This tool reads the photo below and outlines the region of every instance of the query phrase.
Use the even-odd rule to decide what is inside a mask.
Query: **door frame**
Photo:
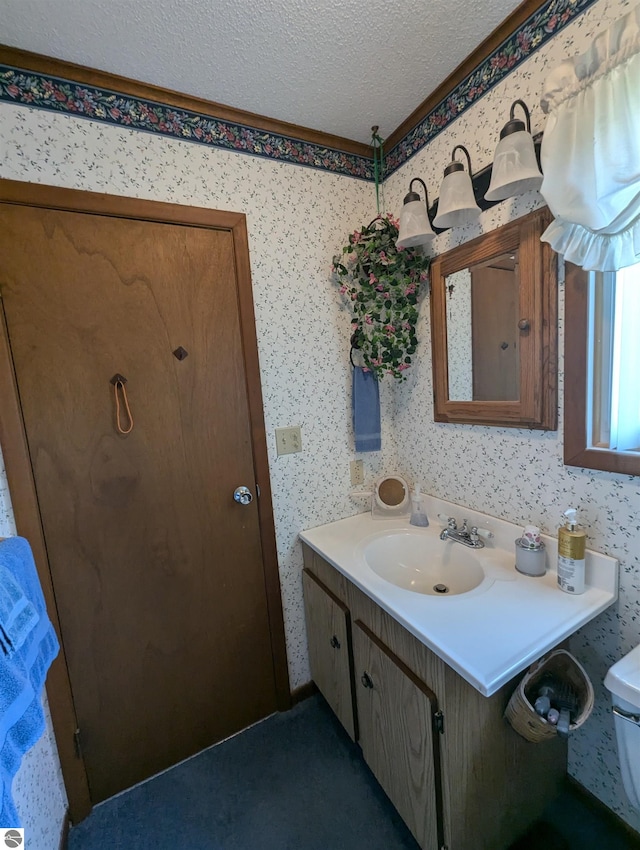
[[[0,204],[37,207],[90,214],[191,226],[227,231],[232,234],[241,336],[244,359],[255,478],[259,490],[258,511],[277,706],[281,712],[291,705],[282,603],[280,586],[255,322],[246,218],[244,214],[22,182],[0,179]],[[2,280],[0,275],[0,438],[17,531],[30,541],[49,614],[60,641],[61,649],[49,672],[46,687],[61,766],[69,803],[69,814],[74,824],[89,814],[92,807],[85,765],[76,743],[77,722],[69,673],[60,628],[50,568],[10,348],[6,320],[2,303]]]

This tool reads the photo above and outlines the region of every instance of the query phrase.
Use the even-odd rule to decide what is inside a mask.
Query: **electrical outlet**
[[[359,486],[364,484],[364,469],[362,460],[352,460],[350,463],[350,478],[352,486]]]
[[[293,426],[285,428],[275,428],[277,452],[278,456],[302,451],[301,432],[300,426]]]

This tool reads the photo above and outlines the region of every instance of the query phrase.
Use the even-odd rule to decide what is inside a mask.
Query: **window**
[[[588,274],[588,331],[587,434],[590,448],[600,448],[618,451],[640,452],[640,326],[640,264],[614,272]]]
[[[565,464],[640,475],[640,309],[640,264],[615,272],[586,272],[568,263],[566,281],[565,387]]]

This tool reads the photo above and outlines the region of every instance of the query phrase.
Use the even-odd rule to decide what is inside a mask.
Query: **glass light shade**
[[[475,200],[471,179],[468,173],[463,170],[456,170],[445,175],[441,186],[438,207],[438,212],[434,220],[434,226],[441,228],[447,228],[461,226],[477,218],[481,212]]]
[[[435,235],[428,218],[426,205],[423,200],[415,200],[404,204],[399,217],[399,235],[395,245],[399,248],[408,248],[426,245]]]
[[[542,184],[543,178],[536,159],[533,138],[525,129],[505,136],[498,143],[493,164],[490,186],[484,198],[489,201],[499,201],[530,190],[539,189]]]

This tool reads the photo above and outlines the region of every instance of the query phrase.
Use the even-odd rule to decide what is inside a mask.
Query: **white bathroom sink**
[[[542,577],[525,576],[515,570],[514,541],[522,530],[519,526],[431,496],[422,496],[432,523],[428,528],[413,527],[403,518],[382,520],[373,518],[370,511],[302,532],[304,542],[485,696],[491,696],[544,654],[610,606],[617,599],[618,563],[614,558],[586,550],[587,589],[581,595],[563,593],[556,584],[557,539],[544,535],[549,571]],[[459,543],[438,539],[444,524],[434,520],[441,515],[467,518],[469,525],[487,528],[495,535],[481,550],[470,549]],[[432,589],[439,582],[451,588],[444,603]],[[422,576],[428,576],[427,593],[420,590]]]
[[[381,535],[367,543],[363,549],[364,560],[370,569],[383,579],[403,589],[427,595],[445,597],[467,593],[480,585],[485,577],[485,573],[473,550],[465,548],[462,544],[444,541],[420,531],[413,532],[404,530]]]

